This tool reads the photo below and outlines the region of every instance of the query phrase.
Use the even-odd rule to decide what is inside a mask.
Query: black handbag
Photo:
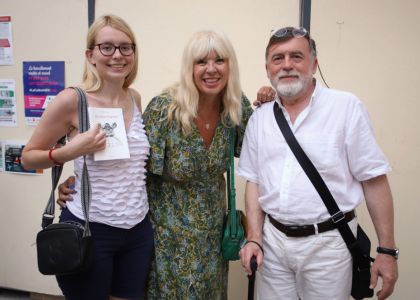
[[[245,238],[245,229],[243,223],[244,221],[246,224],[245,217],[242,211],[236,209],[236,195],[234,183],[234,129],[230,128],[230,156],[229,163],[230,165],[227,171],[228,209],[225,218],[223,228],[223,234],[221,246],[222,254],[225,259],[234,261],[239,259],[239,253],[242,243]]]
[[[374,291],[369,288],[371,275],[370,271],[371,265],[374,259],[370,257],[370,241],[368,237],[359,225],[357,229],[357,239],[353,234],[347,222],[345,221],[343,212],[339,208],[336,202],[324,181],[311,161],[301,147],[296,139],[287,122],[282,111],[277,102],[275,102],[273,107],[276,120],[281,131],[290,148],[304,171],[314,186],[324,203],[342,237],[351,253],[353,260],[353,265],[352,286],[351,295],[356,300],[373,297]]]
[[[83,212],[86,221],[84,226],[76,222],[71,222],[53,223],[55,208],[55,192],[62,170],[63,166],[59,165],[53,166],[51,171],[52,177],[52,190],[42,217],[42,230],[38,233],[36,238],[38,269],[43,275],[66,275],[75,274],[88,268],[92,260],[91,245],[91,232],[89,226],[89,208],[91,197],[91,191],[87,166],[85,156],[82,173],[81,192]],[[87,111],[86,94],[79,88],[74,88],[78,94],[79,100],[79,132],[86,132],[89,128],[89,121]],[[59,142],[65,144],[65,136]]]

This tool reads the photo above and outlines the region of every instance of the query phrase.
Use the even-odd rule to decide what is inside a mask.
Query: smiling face
[[[306,94],[312,83],[314,73],[315,73],[317,65],[317,59],[311,55],[308,40],[304,38],[292,38],[286,41],[272,45],[268,51],[266,66],[267,73],[272,85],[277,91],[279,96],[287,100],[289,98],[294,99]]]
[[[125,33],[110,26],[106,26],[99,30],[95,39],[95,46],[91,49],[86,50],[86,56],[90,63],[94,65],[100,77],[104,80],[120,80],[124,83],[124,80],[130,73],[134,66],[134,53],[126,56],[121,54],[120,50],[118,49],[110,56],[103,55],[99,49],[98,44],[108,44],[116,46],[132,44],[133,42]]]
[[[219,96],[226,86],[227,86],[229,74],[229,68],[228,63],[226,59],[220,57],[215,51],[211,51],[207,56],[196,61],[193,68],[193,76],[194,82],[201,97],[212,97]]]

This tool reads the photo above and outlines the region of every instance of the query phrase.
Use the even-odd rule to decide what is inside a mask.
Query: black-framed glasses
[[[276,36],[274,37],[281,38],[286,36],[301,37],[309,37],[309,33],[305,28],[301,27],[285,27],[276,30],[272,30],[271,33],[271,37]]]
[[[102,43],[94,45],[97,46],[102,55],[107,56],[112,56],[115,52],[118,49],[122,56],[128,56],[132,55],[135,51],[135,46],[137,45],[130,43],[125,43],[118,46],[115,45],[110,43]]]

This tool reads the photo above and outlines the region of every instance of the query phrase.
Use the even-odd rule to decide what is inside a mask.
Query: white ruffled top
[[[133,102],[133,118],[127,133],[128,144],[130,153],[130,159],[123,159],[100,161],[93,161],[93,155],[86,156],[86,161],[88,168],[92,193],[89,218],[90,221],[125,229],[131,228],[142,221],[145,217],[149,209],[146,187],[146,162],[148,158],[150,146],[145,132],[142,118],[137,106]],[[68,209],[77,217],[84,220],[80,197],[81,193],[80,181],[83,167],[83,156],[74,160],[74,171],[76,178],[75,186],[76,194],[73,194],[73,201],[66,202]]]

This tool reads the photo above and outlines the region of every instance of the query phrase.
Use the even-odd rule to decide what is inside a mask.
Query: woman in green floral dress
[[[195,34],[185,48],[183,56],[180,82],[153,99],[146,108],[143,117],[151,149],[148,165],[148,190],[151,219],[155,230],[155,255],[150,276],[148,299],[162,300],[167,299],[227,299],[227,286],[228,264],[221,255],[221,244],[223,220],[226,210],[226,184],[224,176],[229,160],[229,128],[235,126],[235,154],[239,154],[245,127],[252,111],[249,101],[241,92],[238,67],[234,51],[228,39],[222,34],[211,31],[203,31]]]

